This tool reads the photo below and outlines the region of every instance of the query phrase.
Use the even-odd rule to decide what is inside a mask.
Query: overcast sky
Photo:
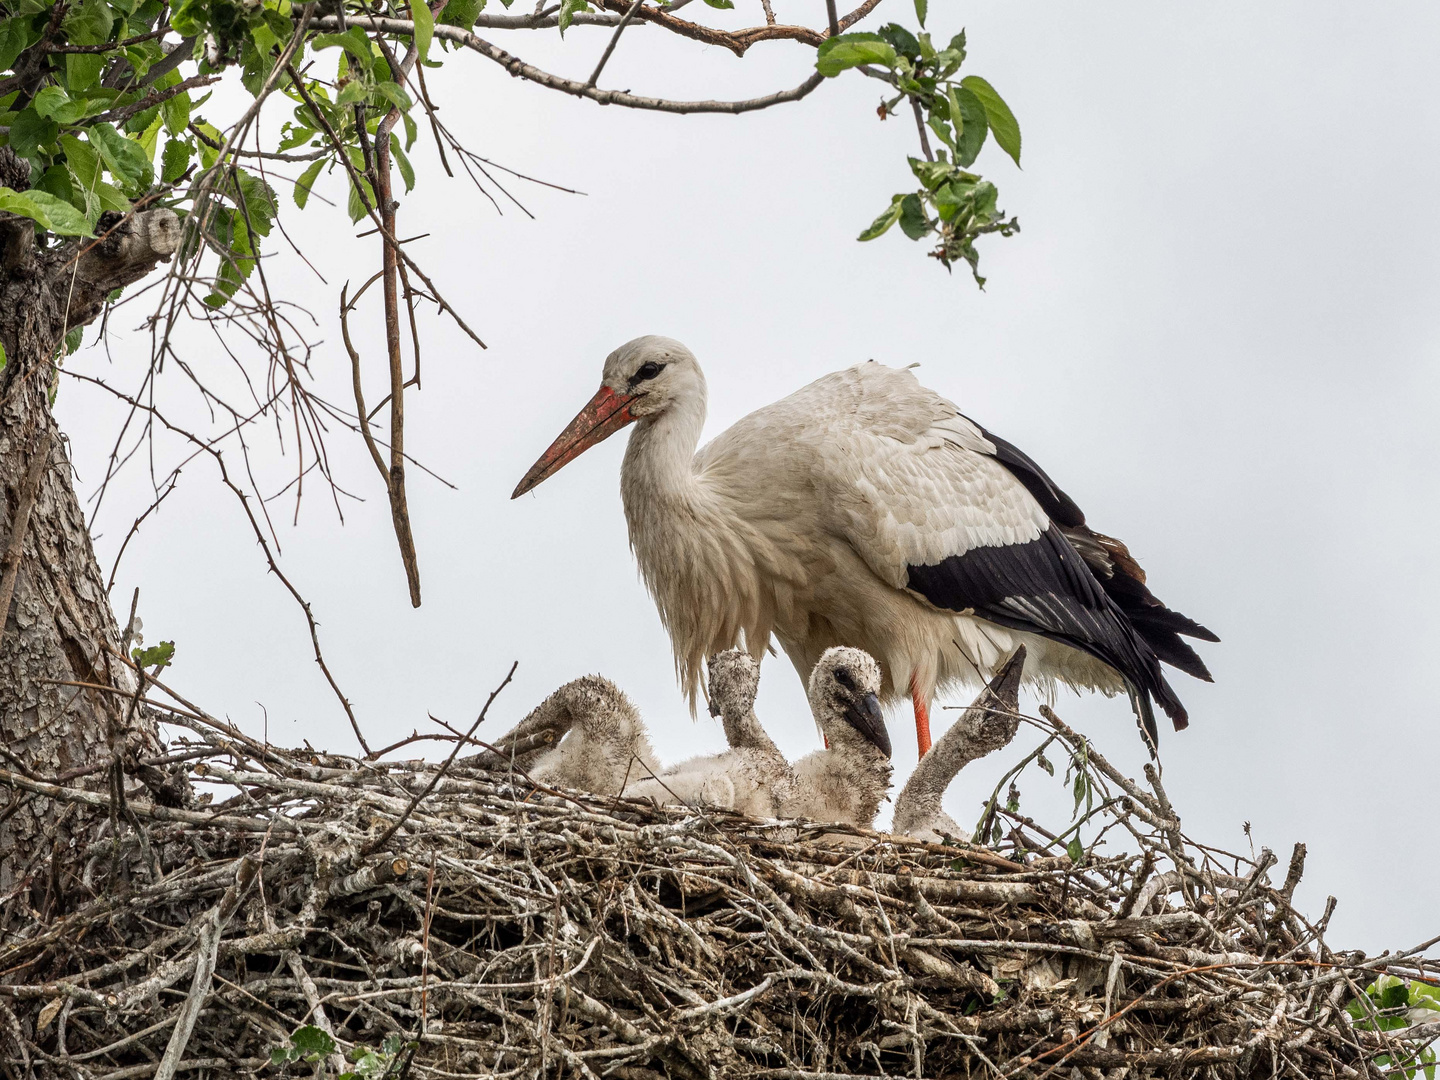
[[[513,661],[520,666],[483,732],[498,735],[565,679],[599,670],[638,701],[664,760],[720,747],[718,723],[690,719],[674,682],[670,647],[628,552],[617,480],[623,435],[590,452],[521,501],[508,501],[513,484],[595,389],[606,352],[643,332],[674,335],[695,350],[710,380],[709,435],[826,372],[866,359],[921,364],[919,378],[1040,462],[1104,531],[1126,539],[1162,600],[1213,628],[1224,641],[1201,648],[1216,683],[1173,677],[1193,725],[1162,737],[1167,786],[1192,836],[1244,851],[1243,821],[1284,860],[1297,839],[1310,846],[1301,903],[1317,916],[1330,892],[1340,898],[1330,943],[1370,950],[1405,947],[1440,931],[1440,829],[1434,808],[1440,735],[1433,678],[1440,646],[1436,488],[1440,328],[1440,10],[1428,3],[1308,3],[963,5],[970,61],[1010,101],[1024,132],[1023,172],[990,145],[979,161],[1024,232],[981,242],[984,293],[897,233],[863,245],[853,238],[910,180],[913,124],[877,120],[878,85],[851,73],[800,103],[746,117],[673,117],[596,107],[524,83],[470,54],[428,77],[447,123],[480,155],[587,194],[514,185],[535,220],[506,205],[503,217],[417,143],[421,185],[399,211],[403,235],[431,234],[410,249],[491,347],[483,353],[441,318],[425,317],[424,390],[407,396],[407,448],[459,489],[408,474],[425,604],[411,610],[380,483],[362,448],[337,435],[330,445],[341,479],[366,501],[346,502],[343,528],[312,477],[295,528],[293,499],[272,502],[286,572],[314,605],[329,662],[374,744],[470,719]],[[173,682],[205,707],[277,742],[352,748],[347,723],[311,658],[303,619],[266,564],[210,463],[197,461],[124,558],[113,598],[123,608],[138,584],[147,638],[178,641]],[[814,56],[793,43],[758,44],[745,59],[637,27],[624,37],[602,84],[675,97],[744,96],[798,84]],[[333,322],[338,285],[378,267],[377,238],[354,240],[334,177],[318,189],[339,204],[284,218],[327,286],[272,236],[271,287],[317,314],[317,387],[344,403],[350,374]],[[119,416],[103,395],[67,381],[57,404],[87,498],[100,480]],[[764,664],[759,715],[794,757],[817,745],[798,678],[783,655]],[[1125,701],[1062,697],[1057,710],[1132,775],[1144,757]],[[568,34],[489,35],[528,60],[583,79],[606,34],[579,26]],[[111,354],[89,347],[66,364],[133,386],[149,354],[137,307],[112,320]],[[95,528],[105,570],[149,494],[142,464],[109,496]],[[1027,736],[999,761],[982,763],[953,787],[946,805],[966,822]],[[1038,773],[1021,781],[1025,808],[1059,824],[1070,811],[1060,783]],[[384,393],[378,311],[357,323],[374,401]],[[197,372],[229,379],[214,343],[197,333],[184,339]],[[899,781],[914,763],[909,711],[891,716]],[[257,469],[267,491],[283,487],[288,467],[260,441]],[[781,19],[821,24],[822,3],[774,1]],[[174,383],[161,394],[169,409],[205,424],[195,398]],[[959,5],[931,4],[936,37],[959,30]],[[758,3],[740,0],[735,16],[701,10],[727,26],[759,22]],[[911,5],[888,0],[876,15],[914,23]],[[206,117],[223,127],[231,118],[218,100]]]

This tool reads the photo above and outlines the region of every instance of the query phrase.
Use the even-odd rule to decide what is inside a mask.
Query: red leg
[[[910,686],[916,725],[919,757],[923,757],[931,747],[931,740],[928,711],[928,703],[913,675]]]

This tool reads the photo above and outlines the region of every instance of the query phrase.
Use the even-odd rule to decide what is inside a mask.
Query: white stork
[[[912,698],[921,755],[930,747],[928,713],[937,689],[956,683],[979,685],[1022,643],[1029,652],[1028,677],[1047,695],[1059,684],[1130,695],[1151,752],[1157,738],[1151,698],[1183,729],[1187,714],[1160,671],[1161,660],[1208,681],[1203,661],[1179,635],[1218,641],[1207,629],[1159,603],[1123,543],[1089,530],[1079,509],[1028,456],[969,419],[906,371],[869,361],[826,376],[743,419],[695,453],[706,414],[706,382],[694,354],[673,339],[646,335],[621,346],[606,359],[600,389],[519,483],[512,498],[529,491],[581,453],[631,423],[637,423],[622,465],[621,488],[631,544],[674,646],[678,675],[694,707],[702,658],[742,643],[758,660],[774,634],[804,679],[828,647],[844,644],[864,649],[882,662],[885,699]]]

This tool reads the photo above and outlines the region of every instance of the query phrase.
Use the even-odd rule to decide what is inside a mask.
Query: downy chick
[[[855,648],[839,647],[826,650],[811,673],[808,689],[811,709],[828,747],[808,755],[795,764],[796,790],[781,806],[781,816],[869,827],[889,789],[892,769],[889,759],[891,746],[878,699],[882,679],[880,667],[870,655]]]
[[[628,779],[656,769],[655,755],[636,707],[613,683],[599,675],[590,675],[571,681],[555,691],[496,744],[505,759],[496,764],[508,764],[507,747],[526,744],[533,735],[549,732],[554,743],[514,754],[515,763],[538,783],[607,795],[618,795]]]
[[[962,767],[1006,745],[1013,739],[1018,727],[1018,695],[1026,654],[1025,645],[1020,645],[968,708],[917,765],[896,801],[893,832],[932,842],[942,842],[947,836],[968,841],[971,834],[957,824],[940,806],[943,794]]]

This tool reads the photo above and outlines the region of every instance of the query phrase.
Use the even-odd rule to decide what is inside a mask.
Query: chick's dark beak
[[[857,700],[850,701],[843,712],[847,722],[859,732],[888,758],[891,756],[891,743],[877,696],[873,693],[866,693]]]

